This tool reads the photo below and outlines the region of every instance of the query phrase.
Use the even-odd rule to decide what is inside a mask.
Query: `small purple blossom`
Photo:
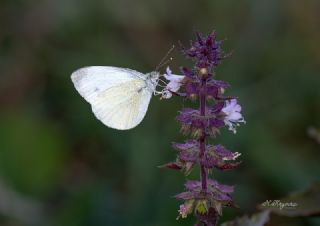
[[[219,155],[224,160],[235,160],[242,154],[237,152],[234,153],[226,149],[221,145],[220,144],[218,145],[213,146],[215,154]],[[207,148],[210,150],[210,147]]]
[[[241,122],[245,123],[245,121],[243,117],[240,112],[241,112],[241,106],[238,104],[236,99],[231,99],[230,101],[226,99],[225,106],[221,111],[225,114],[224,123],[230,128],[228,129],[234,132],[232,133],[236,133],[236,127],[240,125],[238,124]]]
[[[188,208],[183,204],[181,206],[180,204],[179,210],[180,211],[178,211],[180,215],[182,218],[186,218],[189,212]]]
[[[172,97],[172,92],[176,92],[179,90],[182,83],[182,81],[184,78],[184,76],[180,75],[172,74],[172,72],[168,66],[166,70],[166,74],[164,74],[164,76],[169,82],[166,86],[164,90],[162,92],[162,97],[166,99],[168,99]]]
[[[216,180],[210,179],[208,179],[208,190],[219,190],[220,193],[224,193],[229,195],[234,191],[234,187],[232,186],[219,184]],[[201,183],[200,181],[190,180],[186,182],[185,185],[186,188],[191,191],[200,191],[201,189]]]
[[[197,39],[197,40],[193,42],[191,48],[187,50],[184,51],[186,55],[192,58],[196,61],[196,67],[201,68],[207,68],[211,69],[216,66],[220,64],[221,60],[226,57],[221,49],[221,45],[223,41],[216,41],[216,36],[215,32],[210,33],[207,37],[202,37],[200,33],[196,33]]]
[[[164,76],[169,82],[162,92],[162,98],[166,99],[171,98],[173,93],[177,96],[194,101],[199,100],[198,108],[186,107],[180,110],[176,119],[181,125],[181,132],[185,135],[191,135],[192,139],[188,139],[184,142],[178,143],[173,143],[173,147],[177,152],[177,156],[175,161],[164,165],[161,167],[179,170],[184,172],[187,177],[195,166],[199,164],[200,172],[200,180],[188,180],[185,184],[185,190],[174,197],[184,202],[180,206],[178,211],[181,218],[185,218],[192,212],[197,219],[196,225],[207,226],[217,226],[218,219],[222,214],[222,210],[224,206],[235,207],[231,194],[234,190],[233,186],[220,184],[209,175],[212,170],[217,169],[222,171],[237,168],[241,163],[241,161],[236,161],[241,154],[237,152],[233,152],[218,144],[213,145],[208,142],[208,138],[213,138],[220,133],[222,127],[226,126],[235,133],[237,127],[241,122],[245,122],[241,112],[241,107],[237,102],[236,97],[223,96],[225,92],[230,86],[227,82],[215,79],[215,69],[228,55],[224,54],[221,47],[223,41],[217,41],[214,32],[205,37],[196,32],[196,41],[191,42],[191,47],[187,49],[183,47],[183,52],[187,57],[192,59],[195,63],[194,68],[181,67],[181,71],[183,75],[174,75],[168,66]]]

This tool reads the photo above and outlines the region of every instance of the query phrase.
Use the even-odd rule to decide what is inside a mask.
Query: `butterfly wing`
[[[146,76],[139,72],[133,70],[115,67],[94,66],[82,68],[74,72],[71,77],[75,87],[82,97],[91,104],[93,112],[97,118],[107,126],[115,129],[124,130],[130,129],[136,126],[141,122],[145,115],[152,95],[152,90],[147,87]]]

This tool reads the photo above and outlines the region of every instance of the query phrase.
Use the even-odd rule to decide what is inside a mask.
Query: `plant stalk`
[[[200,91],[199,95],[200,103],[200,115],[204,117],[206,116],[206,96],[205,92],[206,84],[206,79],[202,79]],[[206,140],[206,133],[205,128],[202,128],[202,133],[200,138],[199,139],[200,152],[199,155],[200,159],[203,157],[206,151],[206,144],[205,146]],[[203,163],[200,162],[200,171],[201,169],[200,175],[202,187],[202,190],[205,191],[207,190],[207,172],[203,164]]]

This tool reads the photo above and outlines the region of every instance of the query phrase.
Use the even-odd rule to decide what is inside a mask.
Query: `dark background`
[[[215,142],[220,142],[233,151],[241,152],[243,163],[239,169],[222,173],[215,171],[214,176],[223,183],[237,186],[233,197],[241,209],[235,210],[226,208],[221,222],[232,219],[245,213],[253,213],[257,205],[268,199],[277,199],[293,191],[305,189],[314,181],[319,180],[320,140],[315,129],[320,127],[320,74],[320,1],[238,0],[215,1],[211,0],[188,1],[124,0],[101,1],[69,0],[0,0],[0,226],[47,225],[58,226],[132,226],[160,226],[191,225],[194,220],[191,216],[186,220],[176,221],[179,202],[171,197],[183,190],[184,176],[178,172],[156,168],[162,164],[175,159],[175,153],[170,146],[171,142],[185,139],[179,132],[179,125],[175,120],[178,110],[187,104],[176,98],[161,101],[156,97],[152,99],[145,120],[136,128],[129,131],[118,131],[107,128],[94,117],[89,106],[74,89],[70,76],[73,71],[81,67],[91,65],[108,65],[131,68],[144,72],[152,71],[171,46],[179,41],[188,46],[195,29],[207,34],[215,28],[219,39],[228,38],[224,46],[225,52],[234,51],[233,56],[224,62],[217,70],[217,78],[232,83],[232,88],[225,94],[238,96],[240,101],[247,124],[240,127],[236,136],[225,128]],[[176,49],[171,67],[176,74],[181,65],[191,66],[191,62],[183,57]],[[319,225],[319,219],[296,219],[285,225]],[[197,170],[189,178],[198,178]]]

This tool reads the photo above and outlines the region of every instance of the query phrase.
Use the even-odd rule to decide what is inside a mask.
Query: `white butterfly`
[[[76,89],[85,100],[91,104],[93,112],[98,119],[107,126],[115,129],[122,130],[130,129],[136,126],[141,122],[145,115],[152,95],[155,91],[159,79],[160,73],[158,72],[154,72],[143,74],[137,71],[129,69],[106,66],[92,66],[82,68],[72,73],[71,78]]]

